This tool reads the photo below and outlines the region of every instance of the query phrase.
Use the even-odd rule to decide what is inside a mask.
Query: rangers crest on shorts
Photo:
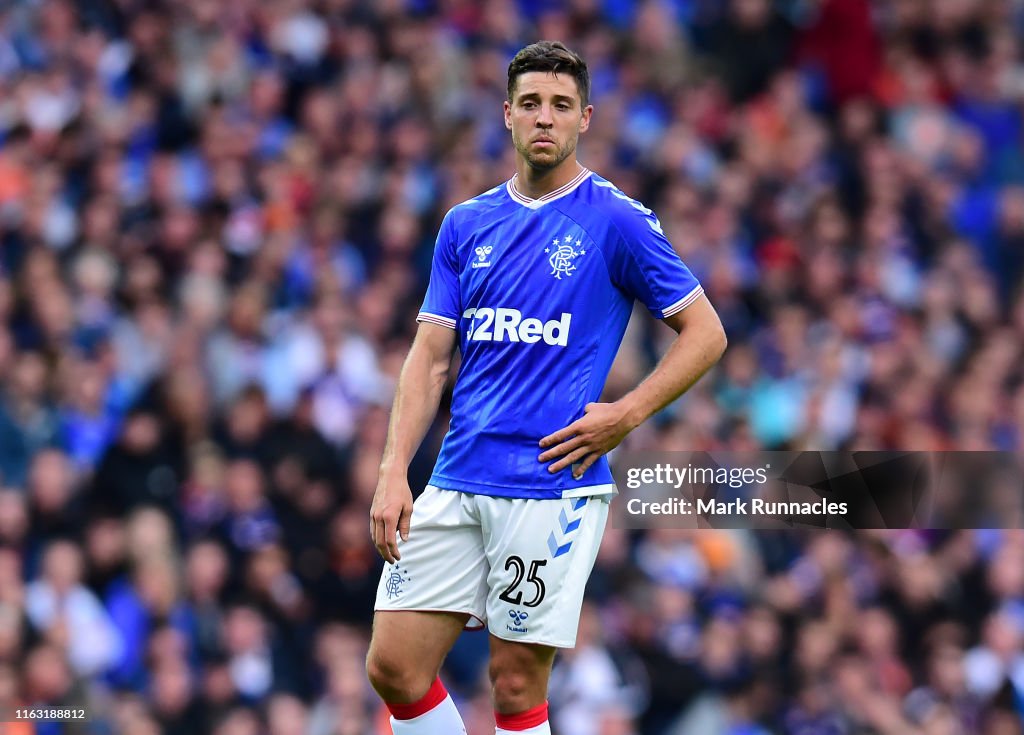
[[[403,590],[403,585],[412,579],[403,568],[398,563],[391,566],[390,571],[385,573],[386,577],[384,585],[386,593],[389,599],[394,599],[400,596]]]

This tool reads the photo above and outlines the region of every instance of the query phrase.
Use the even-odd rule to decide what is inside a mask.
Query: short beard
[[[515,148],[520,155],[531,169],[539,171],[546,171],[554,169],[574,153],[576,147],[574,141],[569,140],[563,148],[556,145],[555,155],[553,159],[541,160],[537,160],[537,157],[531,153],[529,145],[525,145],[513,135],[513,143]]]

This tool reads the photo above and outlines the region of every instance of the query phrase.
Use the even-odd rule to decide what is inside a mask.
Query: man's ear
[[[504,114],[504,121],[506,129],[510,130],[512,129],[511,116],[511,104],[507,99],[503,104]]]
[[[593,105],[588,105],[583,109],[579,130],[580,133],[584,133],[588,130],[593,110]]]

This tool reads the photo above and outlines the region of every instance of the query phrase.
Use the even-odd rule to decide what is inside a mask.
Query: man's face
[[[571,75],[548,72],[529,72],[519,76],[513,91],[513,100],[504,102],[505,124],[512,133],[513,143],[518,153],[532,169],[549,170],[555,168],[575,152],[579,135],[588,129],[593,106],[582,107],[580,94],[575,80]]]

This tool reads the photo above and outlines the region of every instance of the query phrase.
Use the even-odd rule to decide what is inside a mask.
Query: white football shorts
[[[402,558],[395,564],[385,564],[378,587],[375,611],[405,610],[462,612],[471,615],[467,630],[486,626],[493,635],[506,640],[568,648],[574,647],[586,581],[592,569],[607,519],[610,495],[562,499],[520,499],[467,494],[428,486],[414,504],[408,541],[397,541]]]

